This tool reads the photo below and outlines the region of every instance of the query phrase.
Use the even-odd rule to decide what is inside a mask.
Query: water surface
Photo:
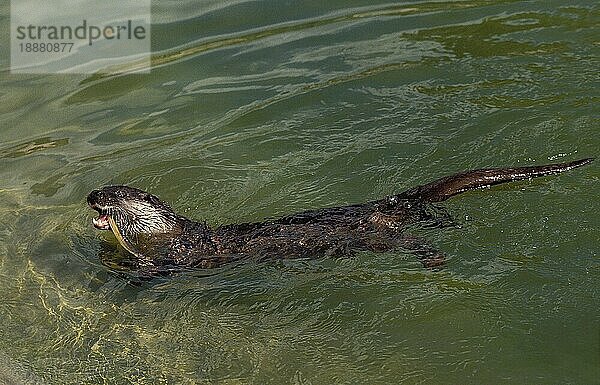
[[[349,383],[462,384],[594,384],[600,377],[600,265],[598,261],[598,164],[558,176],[465,194],[444,203],[461,227],[416,231],[450,256],[441,272],[425,271],[415,257],[408,253],[360,254],[353,258],[245,263],[212,271],[197,271],[146,281],[101,264],[100,256],[117,259],[123,256],[113,237],[90,226],[95,213],[84,206],[86,193],[108,183],[124,183],[148,190],[171,202],[179,212],[212,225],[257,220],[301,210],[372,200],[447,174],[472,168],[549,163],[598,155],[599,9],[594,1],[484,1],[410,2],[338,1],[293,3],[281,1],[187,1],[153,4],[153,68],[150,75],[103,76],[97,75],[9,75],[7,44],[0,45],[0,320],[0,351],[7,364],[0,378],[40,379],[49,384]],[[8,5],[1,9],[2,40],[8,39]]]

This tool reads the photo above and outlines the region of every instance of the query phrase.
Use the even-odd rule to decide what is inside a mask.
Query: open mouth
[[[109,219],[107,214],[103,214],[101,213],[98,218],[94,218],[92,221],[95,228],[102,230],[109,230],[110,226]]]
[[[108,230],[112,227],[110,227],[110,222],[109,217],[105,210],[94,202],[90,202],[89,204],[91,208],[97,211],[99,215],[98,217],[93,219],[92,222],[94,226],[95,227],[100,230]]]

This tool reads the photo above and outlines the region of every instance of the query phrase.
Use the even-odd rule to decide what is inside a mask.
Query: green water
[[[88,191],[108,183],[125,183],[151,191],[171,203],[181,213],[214,225],[255,220],[302,210],[376,199],[446,174],[472,168],[548,163],[598,155],[600,9],[595,1],[508,1],[386,2],[348,1],[308,2],[190,1],[153,3],[153,67],[151,74],[110,77],[77,75],[9,75],[7,43],[0,45],[0,224],[0,354],[4,357],[0,377],[57,384],[397,384],[600,384],[600,266],[598,256],[598,163],[563,175],[465,194],[444,204],[462,226],[448,229],[424,229],[419,233],[450,256],[442,272],[425,271],[416,258],[409,253],[360,254],[353,258],[250,263],[141,282],[102,264],[98,255],[122,256],[113,237],[90,226],[95,213],[84,205]],[[0,40],[8,42],[8,4],[0,5]]]

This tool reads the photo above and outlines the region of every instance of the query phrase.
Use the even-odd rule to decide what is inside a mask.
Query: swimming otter
[[[135,188],[124,186],[107,186],[91,192],[87,198],[88,205],[99,213],[99,217],[93,220],[94,227],[103,230],[112,230],[121,245],[135,257],[137,267],[159,268],[167,266],[208,268],[218,266],[229,261],[252,256],[262,258],[290,258],[329,255],[345,256],[359,250],[383,251],[398,248],[404,248],[418,255],[425,266],[432,267],[442,265],[445,255],[404,232],[408,225],[423,222],[438,226],[443,224],[446,218],[431,203],[444,201],[450,197],[466,191],[512,181],[527,179],[562,172],[590,163],[593,159],[588,158],[566,163],[538,166],[473,170],[445,177],[386,198],[361,204],[307,211],[261,222],[227,225],[212,229],[204,223],[193,221],[175,213],[169,205],[155,196]]]

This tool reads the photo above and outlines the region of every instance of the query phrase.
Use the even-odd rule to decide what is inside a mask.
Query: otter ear
[[[146,193],[145,197],[144,195],[144,200],[150,203],[155,204],[159,204],[161,203],[160,199],[153,195],[148,193]]]

